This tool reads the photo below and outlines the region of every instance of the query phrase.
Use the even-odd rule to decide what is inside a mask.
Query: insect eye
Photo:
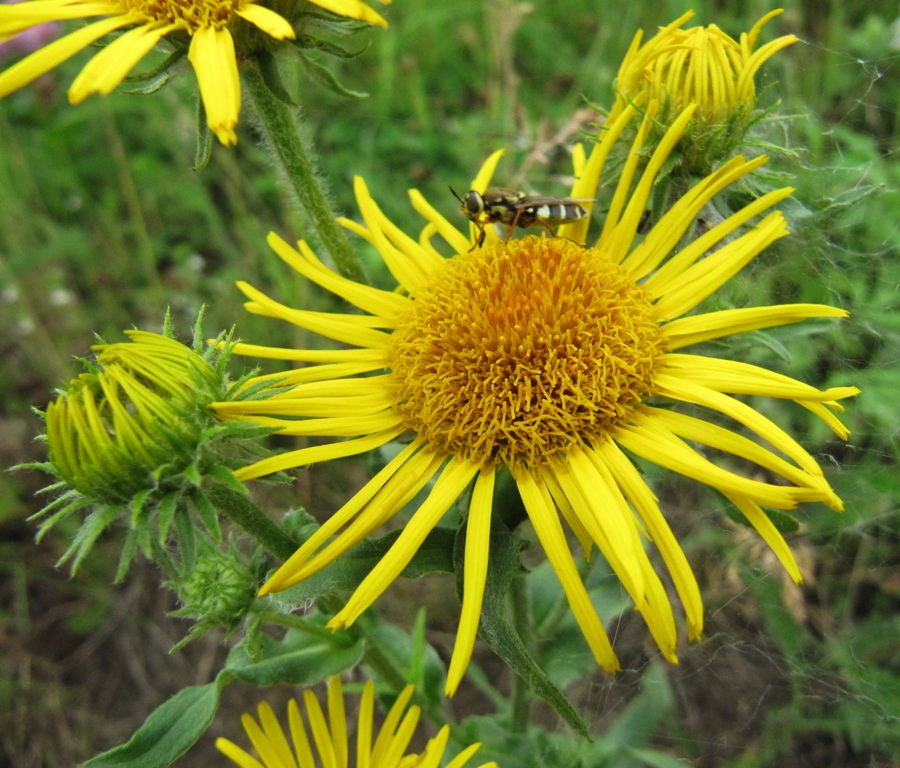
[[[484,210],[484,200],[481,194],[474,190],[471,190],[466,194],[463,202],[467,213],[476,215],[482,213]]]

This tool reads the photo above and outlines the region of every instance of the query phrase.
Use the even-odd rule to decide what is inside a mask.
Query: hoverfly
[[[589,198],[560,198],[548,196],[530,195],[520,192],[496,187],[488,188],[483,194],[471,189],[462,198],[450,187],[451,192],[460,203],[462,212],[478,229],[478,237],[473,248],[482,246],[486,235],[485,226],[490,223],[506,225],[508,239],[516,227],[527,228],[534,226],[542,226],[554,237],[553,226],[585,218],[589,214],[580,204],[594,202]]]

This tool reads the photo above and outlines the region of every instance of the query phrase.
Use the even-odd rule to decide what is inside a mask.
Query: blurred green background
[[[670,478],[658,477],[658,492],[699,578],[707,609],[706,641],[681,651],[681,666],[665,670],[666,703],[645,740],[655,748],[697,766],[900,766],[900,558],[897,388],[900,351],[900,165],[895,161],[900,144],[900,18],[894,2],[792,2],[764,29],[763,40],[792,32],[802,40],[764,65],[757,88],[794,120],[774,139],[797,154],[773,159],[773,168],[794,175],[795,199],[784,207],[795,237],[770,249],[728,286],[724,300],[743,305],[815,300],[848,308],[853,316],[840,324],[811,323],[738,344],[736,355],[819,386],[856,384],[864,393],[846,406],[852,440],[843,445],[798,409],[758,403],[818,457],[848,509],[840,516],[816,505],[801,511],[802,531],[789,538],[808,581],[800,589],[790,585],[759,541],[730,523],[719,500]],[[152,98],[116,94],[71,107],[64,92],[90,51],[0,102],[0,449],[4,466],[43,458],[39,420],[29,409],[45,407],[56,387],[78,371],[72,357],[86,354],[96,332],[115,342],[129,326],[157,331],[168,306],[185,341],[201,304],[208,306],[206,332],[237,326],[239,336],[258,343],[303,344],[302,335],[245,313],[234,280],[246,279],[285,302],[326,309],[328,300],[295,279],[264,245],[270,229],[291,240],[306,236],[305,221],[276,183],[244,112],[235,149],[215,148],[208,168],[193,172],[195,80],[188,72]],[[391,28],[367,32],[348,44],[368,48],[357,60],[325,62],[347,87],[370,94],[363,100],[342,99],[295,72],[292,84],[337,211],[357,219],[351,177],[361,174],[386,213],[412,234],[422,226],[405,193],[415,186],[447,217],[459,217],[448,184],[461,191],[491,150],[507,149],[496,182],[545,194],[566,194],[570,146],[595,117],[584,101],[610,106],[612,79],[636,28],[651,30],[693,7],[696,24],[715,23],[735,37],[776,5],[768,2],[630,2],[475,0],[395,0],[387,13]],[[151,709],[186,683],[206,682],[221,660],[220,637],[207,638],[169,656],[186,627],[165,614],[175,607],[150,567],[137,567],[123,584],[112,587],[118,542],[104,540],[74,580],[52,566],[67,544],[59,528],[36,547],[27,517],[41,506],[34,494],[46,481],[31,471],[0,475],[0,765],[69,766],[126,739]],[[598,733],[611,724],[640,688],[645,629],[621,616],[615,641],[626,669],[615,681],[598,670],[569,689]],[[297,483],[300,504],[327,508],[351,489],[314,486],[316,474],[303,473]],[[209,765],[211,737],[177,764]],[[238,717],[224,711],[210,733],[233,732]],[[253,705],[229,689],[232,714]],[[549,745],[540,766],[562,759]],[[378,280],[374,254],[360,244]]]

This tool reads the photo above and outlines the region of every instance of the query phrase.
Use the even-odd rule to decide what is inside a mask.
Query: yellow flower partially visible
[[[262,702],[258,707],[258,722],[249,714],[243,714],[242,724],[257,754],[258,760],[228,739],[218,738],[215,747],[242,768],[346,768],[350,765],[349,754],[348,724],[340,679],[335,676],[328,681],[327,719],[317,699],[309,689],[302,692],[310,738],[297,702],[292,698],[288,704],[288,723],[293,749],[268,702]],[[406,687],[392,706],[373,742],[374,688],[372,681],[366,682],[360,702],[356,731],[355,768],[438,768],[446,750],[450,728],[445,725],[435,737],[428,742],[423,753],[405,754],[421,714],[418,705],[407,708],[414,689],[412,685]],[[468,747],[450,761],[445,768],[462,768],[481,745],[477,743]],[[483,763],[477,768],[497,768],[497,763]],[[319,757],[318,763],[313,751],[313,745]]]
[[[692,103],[697,105],[695,119],[710,124],[720,124],[754,108],[756,96],[754,78],[761,65],[778,51],[798,40],[794,35],[782,36],[754,50],[763,25],[783,10],[777,9],[765,15],[746,33],[742,33],[738,42],[713,24],[687,29],[681,28],[694,13],[689,11],[667,26],[661,27],[654,37],[642,44],[643,30],[637,32],[619,70],[616,81],[617,101],[612,114],[613,120],[628,102],[644,103],[652,99],[668,105],[670,114],[677,115]]]
[[[844,317],[844,310],[810,303],[704,312],[695,309],[770,244],[789,233],[782,213],[771,209],[793,191],[787,187],[760,197],[698,236],[690,235],[701,211],[712,198],[766,161],[737,156],[697,183],[641,237],[637,234],[655,181],[693,116],[690,108],[676,119],[638,172],[659,105],[649,104],[605,212],[601,233],[586,247],[588,219],[563,225],[555,238],[502,239],[489,226],[485,246],[473,248],[474,223],[463,233],[413,190],[410,201],[427,223],[415,239],[386,218],[359,178],[355,189],[364,224],[343,223],[375,246],[402,290],[386,291],[358,284],[331,272],[302,241],[298,251],[273,234],[268,243],[292,269],[358,309],[345,313],[315,312],[284,306],[242,281],[249,311],[288,322],[345,345],[333,350],[283,349],[239,343],[235,352],[310,365],[255,380],[281,388],[265,398],[212,405],[220,418],[252,420],[290,435],[333,438],[331,442],[284,453],[236,472],[243,479],[371,451],[405,435],[407,443],[384,468],[316,531],[262,588],[261,594],[282,590],[318,572],[388,522],[430,483],[430,489],[390,549],[329,624],[336,628],[352,624],[397,578],[447,510],[471,487],[466,528],[462,612],[445,691],[452,696],[465,672],[476,638],[487,574],[495,475],[506,466],[516,483],[530,520],[598,664],[614,672],[618,661],[577,569],[563,525],[569,526],[587,555],[597,546],[632,598],[665,658],[675,663],[676,630],[672,604],[646,550],[654,544],[677,590],[692,640],[702,634],[703,610],[695,575],[632,456],[659,465],[718,490],[746,516],[797,582],[802,578],[787,544],[762,508],[791,509],[801,502],[823,502],[838,511],[843,507],[816,461],[796,440],[742,399],[747,396],[788,399],[817,415],[842,439],[850,434],[833,413],[858,389],[846,386],[822,390],[757,366],[685,351],[692,345],[817,317]],[[589,158],[576,151],[573,197],[595,199],[606,158],[636,112],[630,104],[605,129]],[[494,153],[471,186],[484,192],[501,153]],[[455,253],[444,259],[431,241],[438,234]],[[710,411],[708,420],[683,411],[682,404]]]
[[[233,32],[241,24],[252,25],[276,40],[295,39],[295,32],[288,20],[256,0],[28,0],[12,5],[0,5],[0,42],[9,39],[41,23],[103,17],[41,48],[0,74],[0,98],[12,93],[110,33],[126,30],[91,59],[76,78],[69,91],[70,102],[77,105],[92,93],[109,94],[119,85],[133,67],[164,38],[189,40],[188,57],[195,72],[210,128],[224,145],[234,145],[237,140],[235,132],[241,104],[240,85]],[[384,19],[361,0],[309,0],[317,5],[338,15],[386,26]]]

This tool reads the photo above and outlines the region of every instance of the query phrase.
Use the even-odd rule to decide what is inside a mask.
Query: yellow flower
[[[691,103],[697,104],[696,119],[710,123],[723,123],[744,110],[752,111],[755,101],[754,77],[762,64],[776,52],[798,40],[794,35],[785,35],[754,50],[763,25],[783,10],[777,9],[763,16],[748,33],[741,34],[740,41],[736,41],[713,24],[706,27],[680,28],[694,14],[690,10],[670,24],[661,28],[655,36],[641,46],[643,31],[638,31],[620,67],[616,81],[617,103],[613,116],[629,101],[641,103],[643,99],[654,99],[670,105],[672,114],[677,115]]]
[[[433,486],[394,544],[330,623],[333,628],[351,624],[397,577],[444,514],[474,481],[467,521],[462,614],[447,681],[448,695],[456,689],[470,658],[477,631],[487,569],[494,480],[498,467],[509,467],[529,517],[597,661],[610,671],[619,665],[579,575],[561,522],[568,524],[587,554],[595,544],[615,570],[667,660],[675,661],[676,630],[671,604],[644,548],[653,541],[679,593],[691,639],[700,637],[703,620],[699,591],[690,567],[631,455],[652,462],[717,489],[741,509],[798,582],[801,576],[787,545],[762,508],[789,509],[804,501],[820,501],[839,511],[841,504],[815,460],[783,430],[736,396],[750,395],[789,399],[818,415],[843,439],[849,434],[833,413],[856,388],[817,389],[783,375],[745,363],[684,352],[686,347],[737,333],[847,313],[828,306],[800,304],[690,313],[774,240],[788,234],[782,213],[769,210],[793,190],[783,189],[764,195],[696,238],[689,234],[705,203],[766,160],[736,157],[694,186],[641,238],[636,234],[656,176],[691,119],[686,109],[656,146],[642,174],[637,167],[657,109],[650,104],[621,172],[598,240],[585,248],[588,219],[562,225],[556,238],[500,239],[490,226],[485,247],[472,249],[475,224],[464,234],[412,190],[411,203],[427,222],[418,239],[410,238],[383,215],[360,178],[354,187],[365,225],[343,222],[376,247],[403,292],[382,291],[341,278],[323,265],[303,241],[297,251],[273,234],[268,239],[276,253],[299,273],[363,311],[345,314],[286,308],[244,282],[250,312],[276,317],[352,347],[328,351],[283,349],[241,344],[238,353],[313,364],[270,377],[283,390],[266,399],[213,406],[220,417],[252,419],[291,435],[353,438],[284,453],[238,471],[242,479],[373,450],[406,434],[410,442],[298,550],[261,589],[262,594],[282,590],[314,574],[382,526],[433,480]],[[589,159],[576,150],[573,197],[594,199],[606,157],[636,110],[629,106],[604,130]],[[757,465],[749,478],[705,457],[706,450]],[[501,153],[494,153],[472,185],[484,191]],[[716,422],[722,416],[766,441],[775,451]],[[714,411],[712,420],[700,419],[671,406],[683,403]],[[431,242],[436,234],[457,254],[443,259]]]
[[[207,387],[218,394],[215,371],[203,357],[176,340],[152,333],[133,330],[126,332],[132,341],[93,347],[99,352],[94,369],[72,380],[56,400],[49,404],[45,413],[50,460],[56,474],[72,489],[99,502],[128,504],[135,494],[159,483],[158,468],[164,466],[182,469],[194,460],[202,427],[193,417],[206,403],[196,404],[198,390]]]
[[[340,679],[335,676],[328,681],[328,720],[312,691],[304,690],[304,703],[308,725],[312,735],[311,743],[296,700],[290,699],[288,706],[288,719],[293,751],[268,702],[262,702],[258,708],[259,724],[248,714],[243,715],[242,724],[258,755],[259,761],[227,739],[217,738],[216,747],[242,768],[315,768],[319,765],[335,768],[347,768],[349,761],[348,726]],[[360,703],[356,733],[355,765],[359,768],[438,768],[448,741],[450,727],[445,725],[420,754],[404,754],[414,733],[420,713],[418,706],[407,708],[414,689],[408,685],[394,703],[373,743],[374,686],[369,680],[364,688]],[[468,747],[447,764],[447,768],[462,768],[481,745],[477,743]],[[497,768],[496,762],[483,764],[478,768]],[[314,758],[312,743],[319,754],[320,763]]]
[[[293,39],[296,35],[288,20],[256,0],[28,0],[12,5],[0,5],[0,41],[9,39],[41,23],[97,17],[101,18],[43,47],[0,74],[0,98],[20,88],[108,34],[123,29],[127,30],[92,58],[76,78],[69,91],[70,102],[77,105],[92,93],[109,94],[119,85],[133,67],[164,38],[189,40],[188,57],[195,71],[210,128],[224,145],[236,144],[235,128],[240,110],[240,86],[233,31],[242,24],[252,25],[276,40]],[[360,0],[310,0],[317,5],[338,15],[386,26],[384,19]]]

